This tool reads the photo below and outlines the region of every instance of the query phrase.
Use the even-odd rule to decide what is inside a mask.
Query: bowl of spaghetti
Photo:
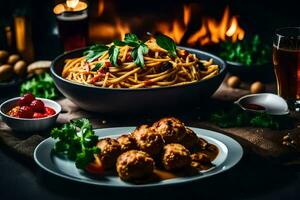
[[[52,62],[51,73],[58,89],[69,99],[82,108],[89,111],[106,113],[137,112],[172,109],[198,105],[209,98],[217,89],[223,80],[226,72],[226,65],[224,61],[215,55],[205,52],[190,48],[176,46],[173,40],[163,35],[159,35],[146,41],[139,40],[135,34],[126,34],[124,41],[115,40],[112,44],[105,45],[100,44],[89,47],[67,52],[59,56]]]

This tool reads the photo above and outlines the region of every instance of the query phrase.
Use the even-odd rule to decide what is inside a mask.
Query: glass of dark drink
[[[69,0],[69,2],[74,3],[74,5],[72,4],[68,5],[68,1],[67,0],[67,4],[59,4],[55,6],[54,11],[56,15],[57,23],[58,27],[59,35],[63,43],[64,50],[67,51],[87,46],[88,40],[88,19],[87,4],[84,2],[72,0]]]
[[[87,45],[88,41],[88,24],[87,15],[86,11],[81,11],[81,13],[75,13],[77,14],[65,12],[61,15],[57,16],[57,19],[59,34],[63,43],[64,49],[66,51],[72,50],[78,48],[84,47]]]
[[[277,29],[275,35],[273,43],[273,61],[275,73],[277,81],[277,90],[278,94],[286,100],[293,111],[297,107],[299,107],[300,93],[300,27],[286,27]]]

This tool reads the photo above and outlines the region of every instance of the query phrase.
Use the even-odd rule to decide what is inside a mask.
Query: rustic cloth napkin
[[[188,122],[186,125],[197,127],[201,127],[209,129],[216,130],[232,137],[239,141],[245,149],[268,158],[286,158],[292,158],[287,161],[291,163],[300,163],[294,160],[300,158],[300,128],[296,127],[291,130],[285,130],[277,131],[269,129],[245,127],[241,128],[228,128],[222,129],[206,121],[201,119],[201,108],[194,109],[190,112],[175,114],[174,116]],[[88,112],[84,111],[67,99],[58,100],[63,109],[57,120],[57,125],[68,122],[72,119],[85,117],[90,119],[94,128],[98,128],[120,126],[136,126],[144,123],[151,123],[165,116],[146,116],[148,115],[133,117],[135,116],[103,116],[100,114]],[[4,123],[0,120],[0,141],[10,149],[27,158],[32,158],[34,149],[41,141],[49,136],[49,132],[25,134],[15,133]],[[213,97],[214,101],[211,106],[219,106],[221,107],[224,102],[230,104],[235,100],[242,96],[250,92],[246,90],[228,88],[226,85],[222,84]],[[300,122],[300,116],[293,112],[292,117]],[[287,143],[283,144],[283,141],[289,141],[294,140],[293,144],[287,145]]]

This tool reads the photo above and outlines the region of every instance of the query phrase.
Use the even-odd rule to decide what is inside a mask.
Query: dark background
[[[239,15],[239,21],[241,25],[246,31],[246,35],[260,34],[266,42],[271,44],[272,40],[272,36],[276,28],[284,26],[299,26],[300,13],[299,10],[299,1],[291,0],[280,1],[254,0],[196,0],[192,1],[168,0],[108,0],[104,0],[106,6],[104,16],[97,17],[95,13],[97,8],[97,0],[89,0],[90,21],[107,21],[111,20],[111,14],[117,15],[123,20],[148,16],[152,17],[149,23],[143,23],[141,29],[132,31],[140,33],[149,31],[147,27],[153,26],[157,21],[162,19],[170,22],[179,15],[183,5],[188,3],[194,5],[200,5],[198,11],[192,15],[192,21],[196,24],[200,22],[202,16],[211,16],[220,19],[226,6],[229,5],[232,15]],[[13,15],[24,15],[28,17],[32,26],[32,34],[35,56],[36,59],[49,59],[53,58],[63,51],[58,39],[57,32],[54,31],[56,24],[55,17],[52,11],[53,7],[62,0],[11,0],[5,2],[0,8],[0,27],[9,24],[13,24]],[[109,5],[114,5],[112,10],[107,9]],[[193,26],[189,29],[194,29],[198,26]]]

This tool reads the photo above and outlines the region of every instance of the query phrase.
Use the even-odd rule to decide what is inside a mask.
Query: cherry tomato
[[[97,156],[95,156],[95,158],[94,162],[89,163],[85,168],[86,171],[92,174],[103,174],[104,168],[101,162]]]
[[[35,101],[35,97],[30,93],[27,93],[25,94],[21,97],[19,98],[18,103],[19,106],[26,106],[30,105],[30,104],[34,99]]]
[[[44,103],[40,100],[35,99],[35,100],[32,101],[30,105],[32,108],[34,112],[44,113],[45,111],[45,107]]]
[[[108,67],[112,67],[112,66],[111,62],[107,61],[106,63],[105,61],[105,66]]]
[[[33,116],[33,118],[42,118],[47,117],[47,115],[43,113],[41,113],[35,112]]]
[[[45,113],[43,113],[47,116],[55,115],[56,114],[55,110],[49,107],[45,107]]]
[[[34,113],[32,108],[29,106],[21,106],[19,110],[18,115],[20,118],[32,118]]]
[[[126,62],[132,62],[133,60],[132,56],[129,54],[127,54],[126,57]]]

